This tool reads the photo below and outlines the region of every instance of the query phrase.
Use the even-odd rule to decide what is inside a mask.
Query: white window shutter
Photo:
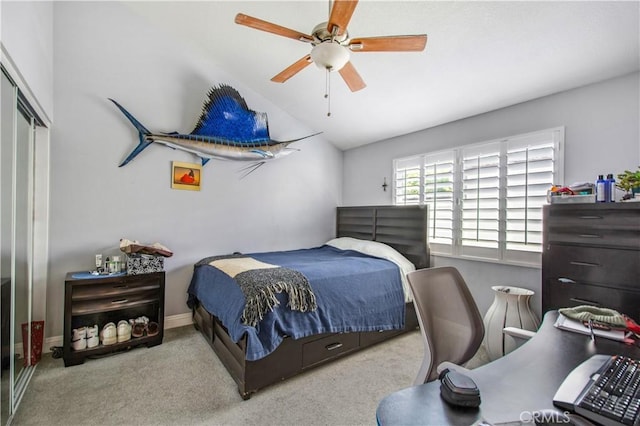
[[[505,261],[513,263],[539,265],[542,248],[542,207],[546,202],[547,191],[552,185],[563,181],[563,161],[564,127],[558,127],[499,140],[470,145],[455,149],[394,160],[394,204],[425,204],[429,206],[429,236],[432,253]]]
[[[533,256],[525,253],[542,253],[542,207],[546,202],[547,190],[555,183],[556,159],[556,153],[559,148],[560,133],[557,129],[510,138],[506,142],[506,209],[505,258],[515,260],[529,259]]]
[[[419,204],[421,196],[421,170],[422,158],[420,156],[404,159],[394,160],[394,179],[393,186],[395,205],[406,205]]]
[[[454,225],[454,176],[455,154],[454,150],[441,153],[426,155],[424,159],[424,191],[424,204],[429,206],[429,240],[435,251],[452,253]]]
[[[500,143],[492,143],[462,149],[462,183],[461,254],[465,255],[487,257],[497,257],[499,247],[500,183]]]

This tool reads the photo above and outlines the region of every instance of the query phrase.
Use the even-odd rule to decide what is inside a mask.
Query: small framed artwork
[[[172,164],[172,188],[175,189],[190,190],[199,191],[201,186],[201,165],[191,163],[177,162],[173,161]]]

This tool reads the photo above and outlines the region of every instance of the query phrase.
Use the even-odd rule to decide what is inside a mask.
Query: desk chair
[[[416,270],[406,275],[411,289],[424,344],[425,356],[413,385],[418,385],[438,378],[438,366],[442,365],[441,369],[454,367],[458,364],[464,364],[472,358],[482,343],[484,332],[483,319],[471,294],[464,280],[455,267],[440,267]]]

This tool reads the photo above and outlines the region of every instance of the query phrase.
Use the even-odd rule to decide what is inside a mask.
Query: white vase
[[[533,291],[516,287],[504,286],[493,286],[492,289],[495,293],[494,300],[484,317],[485,334],[483,342],[488,354],[489,360],[494,360],[506,354],[515,349],[518,345],[516,341],[511,337],[504,335],[503,328],[508,327],[515,327],[532,331],[536,331],[539,325],[539,321],[529,306],[530,297],[534,295]]]

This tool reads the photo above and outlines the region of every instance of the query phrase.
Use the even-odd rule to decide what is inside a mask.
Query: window
[[[399,205],[410,204],[424,204],[429,206],[429,241],[433,253],[497,260],[518,263],[539,264],[542,245],[542,206],[546,200],[546,192],[554,182],[562,182],[562,155],[564,127],[546,130],[462,147],[444,151],[394,160],[394,202]]]

